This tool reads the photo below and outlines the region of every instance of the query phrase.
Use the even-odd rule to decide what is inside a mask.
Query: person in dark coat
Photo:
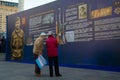
[[[46,45],[48,58],[49,68],[50,77],[53,77],[53,66],[52,66],[54,62],[54,64],[55,75],[58,77],[63,76],[59,73],[59,69],[58,56],[58,45],[57,40],[54,36],[54,33],[51,31],[49,31],[48,34],[48,39],[46,41]]]

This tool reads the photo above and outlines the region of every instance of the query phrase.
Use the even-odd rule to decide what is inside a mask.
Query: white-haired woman
[[[35,60],[37,59],[39,55],[42,55],[44,47],[43,42],[44,39],[46,35],[45,33],[41,33],[39,37],[35,40],[33,50],[33,52]],[[36,62],[35,63],[35,76],[40,77],[41,75],[41,71]]]

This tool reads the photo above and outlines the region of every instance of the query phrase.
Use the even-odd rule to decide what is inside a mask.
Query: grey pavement
[[[5,60],[5,53],[0,53],[0,61],[3,60]]]
[[[49,75],[48,66],[45,66],[42,70],[42,76],[40,77],[35,77],[34,74],[34,64],[30,64],[20,63],[12,62],[0,61],[0,80],[120,80],[120,72],[112,72],[106,71],[94,70],[86,69],[74,68],[60,67],[60,71],[62,75],[62,77],[55,77],[55,76],[51,78],[50,76],[49,78]]]
[[[86,69],[76,68],[60,67],[60,71],[62,75],[62,77],[49,77],[49,71],[48,66],[43,67],[42,72],[42,76],[40,77],[35,77],[34,74],[34,64],[16,63],[18,62],[9,62],[2,60],[0,60],[0,80],[120,80],[120,72],[116,72],[104,71],[96,70]]]

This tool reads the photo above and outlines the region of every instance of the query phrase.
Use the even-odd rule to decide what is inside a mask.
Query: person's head
[[[85,7],[81,7],[80,10],[81,11],[85,11]]]
[[[16,18],[15,27],[16,29],[20,29],[20,17],[18,17]]]
[[[42,32],[40,35],[40,37],[44,39],[46,37],[46,33]]]
[[[50,31],[46,34],[49,36],[54,36],[54,33],[51,31]]]

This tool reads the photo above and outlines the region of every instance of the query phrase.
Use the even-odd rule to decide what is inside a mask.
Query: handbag
[[[47,63],[46,59],[41,55],[35,60],[39,68],[42,69],[42,67],[46,65]]]

